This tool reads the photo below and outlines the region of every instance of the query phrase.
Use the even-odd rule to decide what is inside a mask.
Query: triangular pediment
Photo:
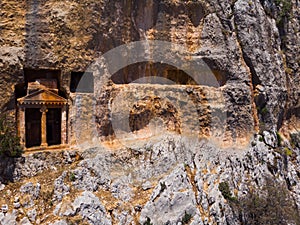
[[[51,91],[45,90],[46,89],[42,89],[23,97],[18,99],[19,104],[67,104],[67,99],[66,99]]]

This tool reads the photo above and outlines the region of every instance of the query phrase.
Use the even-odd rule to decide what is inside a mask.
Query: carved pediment
[[[17,100],[20,105],[27,104],[56,104],[63,105],[67,104],[67,99],[64,98],[58,95],[53,92],[43,89],[41,89],[26,96],[18,99]]]

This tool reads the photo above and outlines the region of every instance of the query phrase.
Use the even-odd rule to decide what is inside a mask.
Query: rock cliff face
[[[183,46],[195,60],[204,60],[214,73],[217,79],[222,76],[222,90],[226,103],[224,110],[228,115],[229,128],[233,137],[242,137],[254,130],[278,130],[283,126],[284,122],[299,114],[299,21],[299,4],[296,0],[291,2],[283,1],[165,1],[126,1],[122,2],[100,1],[71,1],[67,3],[54,1],[31,1],[27,2],[1,1],[1,90],[3,90],[1,105],[2,110],[9,110],[13,113],[15,107],[14,98],[15,85],[24,82],[24,69],[36,69],[49,68],[61,70],[61,89],[68,97],[70,92],[70,77],[71,72],[85,71],[91,63],[101,55],[118,46],[140,40],[154,40],[167,41]],[[143,75],[143,68],[133,68],[128,76]]]
[[[300,182],[299,169],[299,143],[294,147],[282,143],[278,146],[278,140],[272,140],[266,131],[262,136],[258,134],[252,142],[252,147],[243,153],[227,156],[205,141],[196,142],[190,138],[172,134],[161,136],[137,149],[119,147],[113,150],[103,146],[78,152],[70,151],[55,153],[44,152],[31,154],[19,159],[1,162],[1,181],[10,178],[13,182],[6,185],[1,185],[1,204],[8,209],[6,214],[0,213],[1,224],[141,224],[254,224],[299,224],[299,213],[300,199],[299,188]]]
[[[181,1],[173,0],[127,1],[86,0],[80,1],[2,0],[0,4],[0,110],[14,120],[16,109],[16,98],[22,94],[26,81],[25,70],[55,69],[60,71],[59,81],[61,93],[69,99],[69,144],[81,143],[79,150],[48,153],[34,153],[18,159],[5,159],[0,162],[0,181],[2,212],[0,218],[0,224],[188,224],[264,224],[265,220],[276,224],[299,224],[300,192],[299,112],[300,106],[299,54],[300,50],[300,20],[298,0],[213,0]],[[117,47],[135,41],[165,41],[181,46],[187,54],[189,62],[206,62],[219,87],[200,85],[179,69],[162,63],[146,62],[128,66],[114,74],[105,74],[113,80],[106,83],[103,89],[95,77],[94,94],[70,93],[71,72],[84,72],[102,55]],[[144,76],[165,77],[175,85],[131,84],[134,80]],[[120,121],[113,120],[112,109],[114,101],[123,90],[130,90],[130,95],[121,97],[130,101],[139,99],[127,108],[125,101],[119,101],[115,113]],[[126,142],[126,147],[114,143],[123,131],[132,131],[137,139]],[[98,135],[109,141],[90,149],[90,144],[84,138],[92,139]],[[207,141],[214,133],[216,137],[224,135],[220,141],[227,149],[219,148]],[[184,123],[191,130],[200,133],[201,140],[184,134]],[[160,91],[170,93],[168,101],[157,95]],[[187,107],[187,100],[179,94],[186,93],[194,107]],[[170,62],[177,49],[171,49],[166,57]],[[260,210],[255,211],[253,203],[256,198],[260,204]],[[149,133],[154,133],[153,139],[142,142]],[[267,210],[271,203],[276,210],[274,215]],[[128,120],[129,128],[121,126],[123,119]],[[157,118],[163,126],[157,125],[153,118]],[[196,76],[201,77],[202,71],[196,71]],[[96,123],[90,124],[91,118],[95,118]],[[286,197],[281,199],[278,190]],[[120,59],[114,57],[115,64]],[[94,103],[96,108],[89,107]],[[118,123],[117,130],[114,122]]]

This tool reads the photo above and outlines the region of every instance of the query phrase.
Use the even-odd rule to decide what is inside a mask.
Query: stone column
[[[25,108],[23,107],[19,107],[18,114],[18,134],[20,138],[20,143],[23,148],[26,147],[26,139],[25,132],[26,134],[25,121]]]
[[[67,144],[67,108],[65,104],[61,110],[61,143],[62,145]]]
[[[41,147],[46,147],[48,146],[47,141],[47,119],[46,114],[48,110],[44,104],[40,110],[41,113],[42,111],[41,124]]]

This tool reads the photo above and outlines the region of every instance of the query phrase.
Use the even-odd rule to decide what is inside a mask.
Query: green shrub
[[[151,222],[151,220],[148,216],[147,219],[143,224],[144,225],[153,225]]]
[[[273,177],[267,178],[266,183],[261,189],[257,190],[250,191],[245,197],[239,198],[239,202],[229,202],[231,206],[236,217],[240,220],[241,224],[247,225],[260,224],[300,224],[300,219],[299,212],[295,203],[292,197],[285,184],[278,183],[273,180]]]
[[[181,221],[183,225],[184,224],[188,224],[190,221],[192,217],[193,216],[185,211],[185,213]]]
[[[70,173],[69,178],[70,181],[73,182],[76,180],[75,174],[74,173]]]
[[[290,156],[292,156],[293,152],[292,150],[286,147],[284,148],[285,152],[285,155]]]
[[[277,138],[277,142],[278,146],[281,146],[283,138],[282,140],[282,138],[279,132],[276,132]]]
[[[287,17],[289,19],[291,15],[290,14],[290,13],[292,9],[292,2],[289,0],[275,0],[275,2],[276,6],[280,8],[279,19],[283,17]]]
[[[218,187],[223,196],[226,200],[235,201],[237,201],[237,199],[234,195],[233,197],[232,194],[230,190],[228,182],[222,182],[218,185],[220,186]]]
[[[275,3],[279,10],[278,16],[276,20],[277,26],[282,29],[287,20],[291,19],[292,15],[292,2],[289,0],[275,0]]]
[[[13,125],[7,119],[5,115],[1,115],[0,118],[0,156],[17,157],[21,156],[23,152],[22,148],[20,144],[20,140],[13,128],[12,129]]]
[[[268,113],[268,109],[265,107],[261,109],[261,113],[262,115],[266,115]]]

